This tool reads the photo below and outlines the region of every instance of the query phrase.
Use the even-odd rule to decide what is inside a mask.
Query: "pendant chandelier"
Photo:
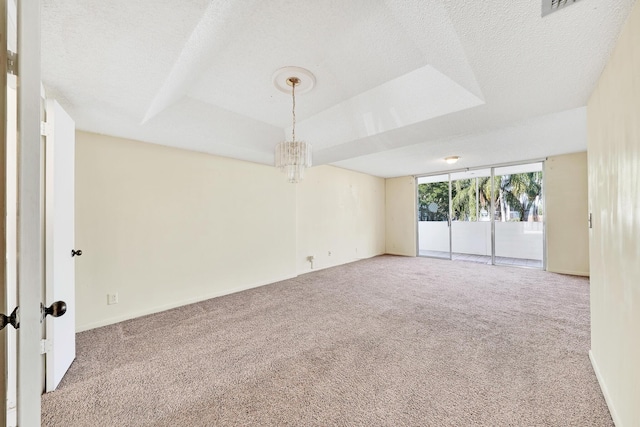
[[[291,88],[292,102],[292,136],[290,141],[285,141],[281,142],[276,146],[275,155],[275,166],[287,175],[287,178],[290,183],[299,183],[304,177],[304,169],[312,166],[312,148],[311,144],[301,141],[296,141],[295,129],[296,123],[296,115],[295,111],[296,103],[295,97],[296,91],[296,87],[300,87],[302,82],[300,77],[294,75],[286,78],[285,83]],[[280,70],[280,76],[285,71],[295,67],[289,67]],[[306,85],[305,91],[311,89],[310,85]],[[278,87],[278,81],[274,78],[275,83]],[[282,91],[283,84],[279,87]]]

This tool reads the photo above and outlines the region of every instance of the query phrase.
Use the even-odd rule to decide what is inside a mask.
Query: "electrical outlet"
[[[118,302],[118,293],[113,293],[115,294],[107,294],[107,304],[110,305],[117,304]]]

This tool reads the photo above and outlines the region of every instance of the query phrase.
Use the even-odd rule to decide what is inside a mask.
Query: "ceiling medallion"
[[[296,85],[295,91],[299,95],[310,91],[315,85],[315,76],[310,71],[300,67],[289,66],[278,69],[273,76],[273,85],[279,90],[290,95],[292,86],[288,81],[291,78],[296,78],[300,81]]]
[[[273,77],[274,84],[280,91],[292,94],[292,137],[290,141],[285,141],[281,142],[276,146],[275,155],[275,166],[285,173],[290,183],[297,183],[303,180],[305,168],[311,167],[312,163],[312,145],[302,141],[296,141],[295,136],[295,128],[296,122],[295,107],[296,103],[295,96],[297,91],[298,94],[307,92],[311,90],[315,84],[315,78],[312,73],[305,69],[298,67],[285,67],[276,71]]]

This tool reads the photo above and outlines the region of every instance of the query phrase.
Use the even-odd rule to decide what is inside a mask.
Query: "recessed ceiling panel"
[[[360,94],[303,121],[297,127],[297,136],[313,144],[316,149],[326,148],[393,130],[483,104],[481,100],[441,73],[430,66],[425,66]]]
[[[189,96],[276,126],[286,127],[290,122],[287,112],[291,106],[291,99],[274,89],[270,78],[276,70],[284,66],[298,66],[308,69],[316,76],[317,84],[314,90],[300,97],[296,114],[301,120],[310,117],[380,85],[429,64],[436,64],[439,69],[459,84],[465,85],[471,81],[471,86],[479,92],[463,50],[444,8],[439,0],[415,1],[397,0],[393,1],[373,0],[309,2],[295,3],[285,0],[273,0],[256,4],[250,13],[235,13],[228,16],[225,25],[234,29],[223,43],[206,42],[213,47],[207,52],[209,66],[201,70],[200,77],[186,89]]]
[[[582,151],[586,151],[586,107],[525,120],[508,127],[471,135],[435,140],[375,153],[333,163],[337,166],[383,177],[393,177],[407,175],[416,175],[487,166],[509,162],[534,160],[549,156]],[[449,165],[442,159],[453,154],[462,156],[455,165]]]

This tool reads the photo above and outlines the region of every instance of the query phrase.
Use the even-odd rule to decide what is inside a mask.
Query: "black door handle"
[[[82,254],[82,250],[76,250],[72,249],[71,251],[71,255],[72,257],[77,256],[81,256]]]
[[[62,316],[66,313],[67,309],[67,304],[63,301],[59,301],[52,303],[49,307],[45,307],[41,302],[41,322],[47,315],[51,315],[53,317],[58,317]],[[9,317],[5,315],[0,313],[0,330],[4,329],[9,323],[16,329],[20,328],[19,315],[19,307],[16,307],[13,311]]]
[[[11,316],[7,316],[4,314],[0,314],[0,330],[4,329],[8,324],[10,324],[16,329],[20,328],[19,327],[19,318],[18,313],[19,307],[16,307],[10,315]]]
[[[66,313],[67,309],[67,304],[63,301],[59,301],[52,303],[49,307],[45,307],[42,303],[41,306],[42,319],[44,319],[47,315],[51,315],[53,317],[58,317],[62,316]]]

